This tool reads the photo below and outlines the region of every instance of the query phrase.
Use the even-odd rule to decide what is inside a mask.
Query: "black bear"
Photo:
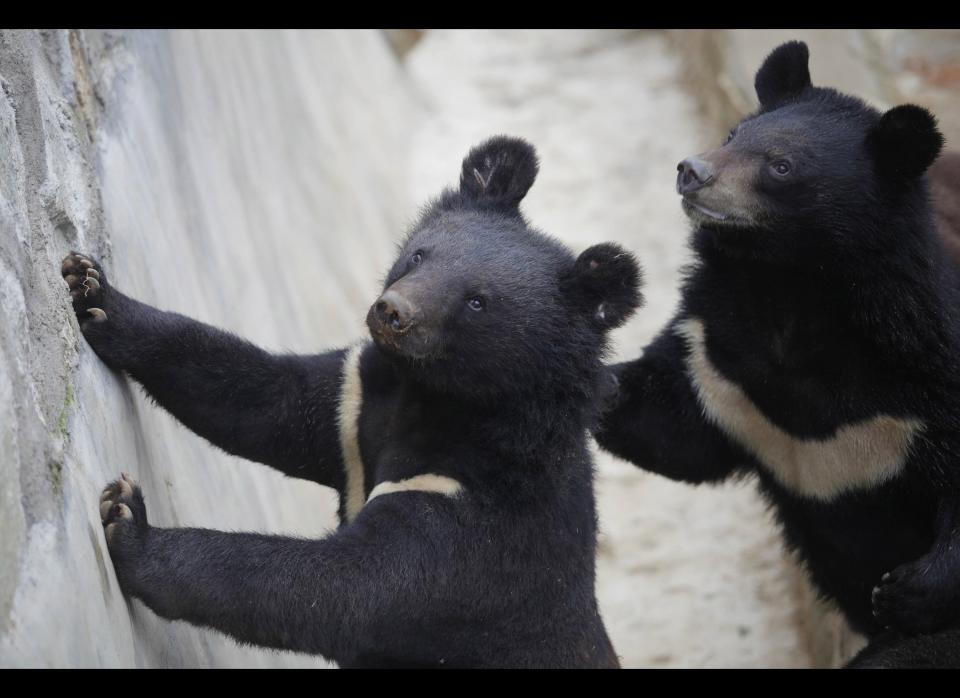
[[[121,588],[162,616],[216,629],[246,643],[320,654],[346,667],[618,667],[595,597],[596,520],[592,462],[586,439],[613,384],[602,362],[608,330],[623,323],[640,303],[640,269],[632,256],[614,244],[594,245],[576,258],[564,245],[530,226],[518,207],[539,171],[535,150],[522,140],[500,136],[473,149],[464,160],[458,189],[447,189],[428,206],[407,236],[366,319],[373,341],[316,355],[272,355],[224,331],[138,302],[108,284],[101,266],[87,256],[72,253],[62,265],[83,334],[101,360],[139,382],[151,397],[188,427],[227,452],[272,466],[284,473],[335,488],[340,494],[341,527],[323,540],[149,526],[140,489],[127,474],[105,488],[100,505],[108,546]]]
[[[960,621],[960,365],[960,277],[937,235],[924,174],[943,146],[934,118],[920,106],[902,105],[881,114],[858,99],[810,83],[807,45],[792,41],[773,50],[755,76],[759,110],[740,121],[720,147],[679,163],[676,187],[693,228],[690,240],[695,259],[685,276],[678,312],[638,359],[615,366],[621,389],[595,435],[602,447],[655,473],[693,483],[715,482],[752,472],[772,504],[790,547],[798,552],[820,593],[836,601],[856,630],[872,637],[889,627],[901,633],[934,632]]]

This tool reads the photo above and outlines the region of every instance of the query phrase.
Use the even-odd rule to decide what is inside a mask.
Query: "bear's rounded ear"
[[[905,180],[921,176],[937,158],[944,144],[944,139],[938,129],[935,117],[924,108],[910,104],[895,107],[884,113],[868,135],[868,147],[881,173],[892,178]]]
[[[602,243],[589,248],[580,255],[565,279],[564,289],[585,312],[589,313],[592,321],[604,329],[610,329],[621,326],[642,303],[642,269],[633,255],[615,243]]]
[[[534,147],[522,139],[506,136],[496,136],[473,148],[463,162],[460,180],[460,192],[465,199],[481,204],[510,209],[517,207],[532,185],[538,172],[538,161]]]
[[[807,45],[800,41],[790,41],[779,46],[772,51],[765,60],[756,74],[754,85],[762,109],[770,109],[798,95],[812,85],[808,68],[809,52]]]

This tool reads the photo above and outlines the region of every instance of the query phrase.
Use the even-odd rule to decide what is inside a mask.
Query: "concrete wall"
[[[102,365],[80,336],[59,271],[60,260],[72,248],[100,256],[113,283],[141,300],[224,327],[271,349],[310,351],[344,344],[362,335],[362,319],[409,210],[400,164],[406,161],[407,129],[416,108],[399,65],[380,32],[131,32],[127,33],[6,31],[0,42],[0,306],[0,666],[318,666],[316,658],[241,648],[221,635],[158,619],[138,602],[128,603],[118,590],[99,524],[98,493],[122,468],[142,480],[153,524],[318,535],[334,526],[335,497],[323,487],[297,482],[218,451],[146,401],[140,390]]]

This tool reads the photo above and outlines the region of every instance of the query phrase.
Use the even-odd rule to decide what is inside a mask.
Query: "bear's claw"
[[[61,274],[68,286],[74,311],[82,330],[87,323],[101,323],[107,320],[107,314],[104,310],[108,288],[104,274],[95,260],[76,252],[72,252],[62,261]]]
[[[121,477],[109,484],[101,493],[99,510],[108,545],[112,545],[121,526],[132,525],[135,530],[145,529],[147,525],[145,505],[139,485],[128,473],[122,473]]]

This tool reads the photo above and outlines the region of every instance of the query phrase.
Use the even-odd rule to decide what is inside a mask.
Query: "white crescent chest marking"
[[[431,474],[423,474],[397,481],[387,481],[381,482],[374,487],[367,499],[368,503],[376,497],[387,494],[407,491],[430,492],[450,497],[454,497],[462,491],[462,486],[458,481],[446,476]]]
[[[344,361],[342,372],[343,378],[338,409],[338,421],[341,450],[344,463],[345,478],[344,507],[345,517],[348,522],[352,520],[364,505],[364,469],[359,446],[359,420],[363,400],[359,361],[364,345],[360,344],[349,349]]]
[[[686,340],[689,350],[686,362],[689,376],[706,417],[755,456],[782,484],[796,493],[827,501],[846,491],[869,488],[892,478],[904,467],[912,440],[923,427],[922,421],[881,415],[839,427],[833,436],[825,439],[805,439],[792,436],[773,424],[752,402],[739,386],[726,378],[712,365],[706,352],[704,324],[699,318],[690,318],[677,325],[677,333]]]

